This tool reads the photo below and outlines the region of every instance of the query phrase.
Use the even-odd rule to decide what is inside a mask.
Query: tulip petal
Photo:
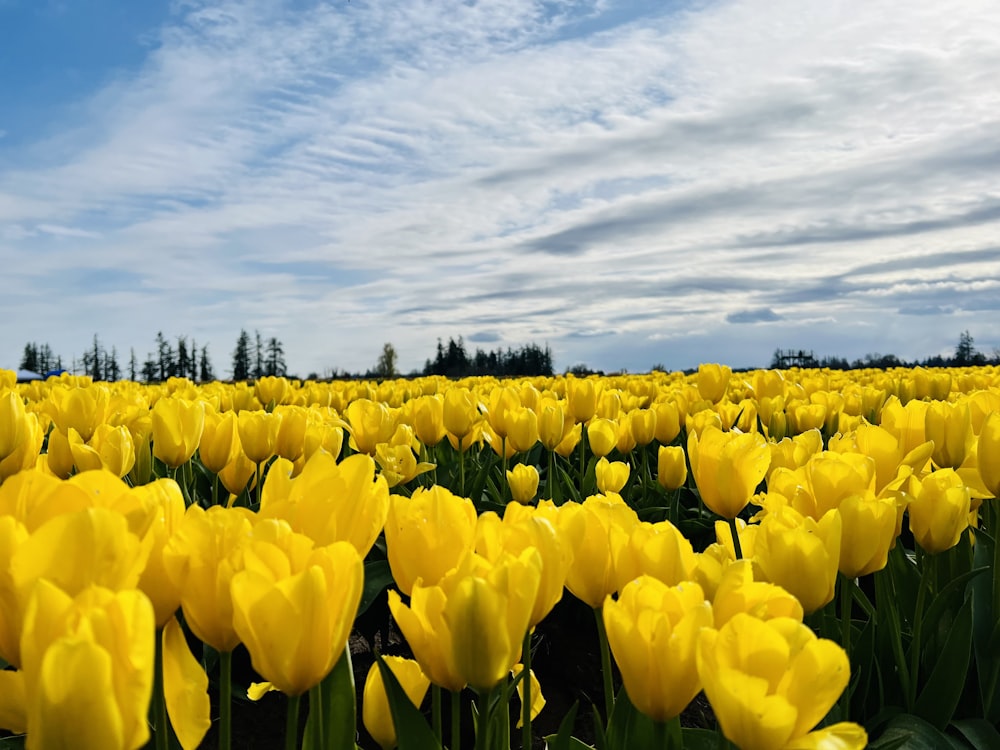
[[[168,715],[175,732],[184,750],[197,748],[210,726],[210,703],[208,693],[208,677],[198,661],[189,650],[182,630],[176,618],[171,617],[162,632],[163,666],[163,686]]]

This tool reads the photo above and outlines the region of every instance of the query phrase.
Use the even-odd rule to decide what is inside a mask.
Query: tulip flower
[[[534,466],[523,464],[516,464],[513,469],[506,472],[512,498],[516,503],[529,504],[536,496],[540,477],[538,471]]]
[[[907,492],[912,497],[907,507],[910,528],[916,541],[927,552],[932,554],[944,551],[956,545],[968,527],[971,504],[969,489],[954,469],[941,469],[931,473],[921,480],[915,476],[910,476]]]
[[[17,473],[35,466],[37,462],[45,436],[45,431],[37,415],[27,411],[19,429],[17,444],[9,455],[0,461],[0,484]]]
[[[642,575],[646,575],[656,578],[669,586],[692,580],[696,562],[696,557],[690,542],[669,520],[652,524],[644,521],[633,528],[628,536],[626,544],[620,548],[614,562],[615,568],[616,587],[619,591],[630,581]]]
[[[669,491],[676,490],[685,484],[687,477],[686,455],[682,446],[671,446],[661,445],[658,449],[657,480],[659,484]]]
[[[292,390],[291,385],[287,378],[278,376],[265,376],[256,379],[254,386],[254,391],[257,398],[261,404],[267,406],[272,405],[276,406],[287,402]]]
[[[618,424],[612,420],[599,418],[587,425],[587,438],[589,446],[594,454],[599,458],[607,456],[616,447],[618,439]]]
[[[507,441],[511,446],[515,453],[528,451],[539,441],[539,433],[536,413],[527,407],[518,407],[508,412],[507,419],[507,426],[508,432]]]
[[[843,524],[839,569],[849,580],[883,569],[887,563],[889,550],[895,541],[897,512],[895,499],[888,497],[876,497],[871,491],[848,496],[840,502],[839,511]]]
[[[967,402],[953,403],[935,400],[928,405],[925,416],[926,438],[934,443],[932,458],[935,465],[940,468],[959,468],[971,450],[975,439],[972,430],[969,406]]]
[[[147,713],[152,691],[155,645],[152,607],[144,594],[131,590],[114,592],[92,585],[73,596],[46,580],[37,581],[26,606],[22,650],[29,745],[35,747],[71,747],[131,750],[144,746],[149,736]]]
[[[292,405],[282,405],[275,408],[273,412],[281,416],[276,436],[274,449],[277,455],[294,462],[303,455],[305,447],[305,436],[309,420],[309,411],[304,407]]]
[[[163,554],[167,543],[184,518],[185,504],[180,489],[174,480],[165,478],[132,490],[137,497],[144,497],[153,509],[153,516],[148,535],[151,545],[149,557],[136,586],[146,593],[154,607],[156,627],[163,628],[180,606],[180,589],[170,577],[164,565]]]
[[[617,495],[589,497],[583,504],[567,503],[559,508],[558,525],[560,533],[567,542],[572,552],[573,560],[566,577],[566,587],[573,595],[595,609],[602,606],[607,596],[617,590],[619,581],[616,571],[616,558],[639,523],[636,513]]]
[[[350,444],[354,450],[374,456],[378,443],[389,443],[396,429],[396,422],[391,411],[385,404],[367,399],[358,399],[348,404],[346,416],[350,424]]]
[[[241,450],[237,425],[237,414],[231,411],[222,413],[212,410],[206,411],[204,426],[199,446],[199,458],[206,469],[214,474],[219,474],[226,466],[236,458],[237,453]]]
[[[656,412],[651,409],[637,409],[630,412],[628,418],[632,436],[638,446],[644,447],[650,443],[655,439],[656,431],[657,417]]]
[[[204,404],[199,401],[189,401],[177,398],[161,398],[153,407],[152,416],[153,455],[173,469],[187,462],[198,448],[204,426]]]
[[[426,587],[437,583],[448,571],[457,566],[462,559],[473,547],[477,517],[475,508],[469,499],[456,496],[442,486],[436,485],[428,489],[419,487],[410,498],[392,495],[385,527],[385,537],[390,568],[397,585],[402,592],[409,595],[418,577]]]
[[[542,402],[538,416],[538,424],[539,438],[547,450],[554,451],[560,443],[568,430],[572,428],[573,424],[572,416],[567,413],[565,402],[552,399],[547,399]]]
[[[698,391],[701,398],[716,404],[725,397],[731,375],[731,369],[727,366],[716,364],[700,364],[698,369],[697,380]]]
[[[378,664],[374,663],[370,668],[364,684],[362,700],[362,721],[368,732],[384,750],[389,750],[397,746],[397,734]],[[411,703],[419,709],[430,683],[429,679],[422,671],[419,664],[414,660],[396,656],[385,656],[383,659],[403,689]]]
[[[0,394],[0,461],[13,454],[23,438],[26,418],[25,413],[24,402],[17,392],[11,390]]]
[[[1000,497],[1000,413],[991,413],[985,420],[978,441],[978,466],[980,475],[985,486],[994,497]]]
[[[618,461],[610,462],[605,458],[601,458],[597,463],[595,469],[595,475],[597,487],[602,494],[619,493],[627,483],[630,473],[630,468],[627,463]]]
[[[97,426],[108,421],[111,394],[109,389],[104,386],[91,385],[86,387],[60,388],[52,390],[51,401],[54,411],[52,417],[57,427],[67,434],[70,427],[75,429],[80,435],[84,442],[88,442]]]
[[[861,727],[852,723],[840,722],[813,733],[809,731],[829,712],[850,679],[850,666],[845,651],[832,641],[817,638],[807,626],[792,618],[758,619],[748,614],[738,613],[719,630],[705,629],[699,640],[697,650],[698,672],[723,734],[741,750],[781,750],[799,748],[835,747],[844,750],[863,750],[867,744],[867,735]]]
[[[434,447],[444,439],[446,432],[444,424],[444,404],[443,397],[438,395],[427,395],[419,397],[415,400],[412,414],[413,426],[418,439],[427,447]]]
[[[306,463],[298,477],[291,479],[285,476],[283,482],[279,464],[274,465],[265,483],[259,515],[264,518],[280,518],[286,520],[296,532],[309,536],[320,547],[344,540],[351,543],[362,557],[367,555],[384,526],[389,509],[390,498],[386,479],[375,476],[375,462],[366,454],[354,454],[338,464],[334,458],[325,452],[317,452]]]
[[[355,548],[346,542],[338,542],[326,547],[314,547],[311,539],[296,533],[283,521],[265,520],[258,523],[244,551],[246,567],[233,575],[231,583],[233,627],[250,654],[255,671],[288,696],[299,696],[320,682],[331,670],[344,651],[360,600],[363,582],[363,563]]]
[[[195,504],[186,509],[185,516],[168,541],[163,552],[163,564],[169,577],[181,592],[181,605],[187,623],[196,637],[221,652],[231,652],[241,641],[233,625],[233,606],[230,588],[233,576],[244,567],[243,550],[250,537],[252,515],[241,508],[210,507],[207,511]]]
[[[261,410],[253,411],[239,411],[237,419],[237,426],[240,444],[245,455],[250,461],[257,465],[263,464],[274,455],[281,418],[280,414],[271,413]]]
[[[565,382],[566,392],[566,400],[569,412],[577,423],[586,423],[594,417],[597,409],[597,404],[601,391],[600,381],[590,378],[567,377]]]
[[[442,418],[446,431],[464,444],[464,438],[470,434],[479,417],[474,396],[468,389],[460,387],[452,387],[444,392]]]
[[[701,629],[711,627],[713,620],[711,605],[706,601],[700,585],[688,582],[672,587],[652,577],[642,576],[624,586],[617,601],[608,596],[603,607],[603,618],[611,650],[619,667],[626,692],[635,707],[655,721],[664,722],[678,716],[701,689],[696,660],[696,646]]]
[[[688,453],[692,472],[703,501],[708,508],[724,518],[733,519],[746,506],[760,481],[765,477],[770,460],[770,451],[764,438],[758,433],[726,433],[709,426],[699,434],[691,434],[688,439]]]
[[[798,600],[786,590],[775,584],[754,580],[753,567],[750,560],[737,560],[724,569],[712,600],[715,629],[721,628],[737,614],[745,613],[762,620],[773,619],[779,617],[791,618],[801,622],[804,614],[802,606]]]
[[[839,563],[842,535],[842,521],[838,510],[830,510],[818,521],[802,515],[788,505],[768,511],[761,523],[755,541],[753,558],[766,580],[784,588],[798,598],[807,614],[816,611],[833,599]]]
[[[661,445],[666,446],[671,444],[680,432],[681,416],[677,404],[671,401],[662,401],[654,404],[651,408],[656,414],[656,427],[655,438]]]

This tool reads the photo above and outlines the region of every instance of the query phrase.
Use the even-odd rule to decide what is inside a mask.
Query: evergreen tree
[[[156,337],[158,378],[161,382],[166,380],[176,374],[176,363],[173,349],[170,344],[164,336],[162,332],[158,332]]]
[[[234,381],[244,381],[250,378],[252,365],[251,358],[251,341],[248,333],[243,329],[240,334],[237,341],[236,348],[232,355],[232,376]]]
[[[208,355],[207,345],[203,345],[201,349],[199,368],[200,382],[208,382],[213,381],[215,377]]]
[[[117,360],[116,346],[113,346],[110,354],[104,351],[103,366],[104,378],[111,382],[118,381],[121,377],[121,370]]]
[[[130,347],[129,375],[129,379],[133,382],[136,382],[137,370],[138,365],[134,347]]]
[[[374,373],[375,377],[382,379],[389,379],[398,376],[397,365],[397,354],[393,344],[386,342],[375,366]]]
[[[271,376],[285,376],[287,372],[282,343],[275,337],[268,338],[266,346],[266,359],[264,369],[264,374]]]
[[[197,347],[195,339],[192,337],[190,348],[189,367],[187,373],[183,374],[191,380],[197,382],[198,378],[199,365],[198,358],[199,351]]]
[[[186,377],[189,373],[191,364],[187,344],[186,337],[182,336],[177,336],[177,352],[175,370],[174,374],[180,377]]]
[[[253,364],[252,375],[254,379],[264,376],[264,365],[265,349],[260,331],[255,329],[255,336],[253,350]]]

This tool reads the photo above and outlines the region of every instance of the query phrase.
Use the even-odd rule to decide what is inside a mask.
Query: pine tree
[[[259,330],[255,330],[255,337],[253,351],[253,370],[252,374],[255,379],[264,376],[264,364],[265,350],[261,334]]]
[[[288,373],[284,358],[284,351],[281,343],[276,337],[272,337],[267,341],[266,348],[266,361],[264,369],[265,374],[269,376],[284,376]]]
[[[237,341],[236,348],[233,353],[232,366],[232,376],[234,381],[244,381],[249,379],[251,372],[251,341],[248,333],[243,329],[240,334]]]
[[[201,349],[199,368],[200,382],[208,382],[213,381],[215,377],[208,355],[207,345],[203,345]]]

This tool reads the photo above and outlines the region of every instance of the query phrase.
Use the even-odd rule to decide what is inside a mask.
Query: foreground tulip
[[[393,576],[400,591],[409,595],[418,577],[426,587],[435,584],[450,570],[456,567],[474,545],[477,514],[471,500],[456,496],[442,486],[436,485],[428,489],[418,488],[410,498],[392,495],[385,527],[385,535],[388,557]]]
[[[978,467],[983,482],[987,489],[996,497],[1000,497],[1000,413],[994,412],[985,419],[978,441]]]
[[[842,521],[838,510],[831,510],[818,521],[801,514],[787,506],[769,512],[760,525],[754,544],[754,559],[767,581],[777,584],[798,598],[805,612],[809,614],[816,611],[833,599],[838,570],[842,535]]]
[[[573,595],[593,608],[600,608],[608,595],[617,590],[619,581],[616,571],[616,559],[627,543],[629,536],[639,524],[638,516],[618,495],[590,497],[583,504],[570,503],[560,506],[557,523],[560,533],[572,552],[572,562],[566,576],[566,587]]]
[[[686,455],[682,446],[660,446],[658,450],[658,462],[657,481],[665,490],[672,491],[684,485],[687,479]]]
[[[770,460],[770,450],[765,439],[758,433],[725,433],[715,427],[706,427],[700,435],[690,434],[688,441],[688,452],[692,473],[705,505],[714,512],[727,519],[733,519],[748,503],[758,485],[766,474]]]
[[[245,568],[233,576],[231,584],[234,629],[249,652],[255,671],[288,696],[299,696],[320,682],[331,670],[344,651],[360,600],[363,582],[363,562],[354,547],[345,542],[316,548],[308,537],[294,533],[284,522],[274,520],[259,522],[245,550]]]
[[[127,750],[142,747],[149,737],[147,713],[152,691],[155,646],[152,608],[146,596],[136,591],[115,592],[91,586],[73,597],[44,579],[36,584],[26,609],[22,650],[29,747]]]
[[[153,455],[172,468],[179,467],[190,459],[200,443],[204,424],[205,403],[177,398],[163,398],[155,403],[152,412]]]
[[[971,503],[969,489],[957,472],[951,469],[941,469],[930,474],[922,480],[914,476],[909,479],[908,492],[911,498],[907,508],[911,530],[917,543],[926,551],[932,554],[942,552],[955,546],[968,526]]]
[[[25,411],[23,399],[14,391],[10,390],[0,394],[0,461],[13,454],[23,438],[25,421]]]
[[[517,464],[513,469],[507,471],[507,478],[513,501],[522,504],[529,504],[536,497],[539,481],[539,472],[534,466],[523,464]]]
[[[604,604],[603,617],[611,650],[619,667],[626,692],[636,708],[656,721],[664,722],[679,716],[701,688],[696,665],[696,646],[701,629],[711,627],[713,620],[711,605],[706,601],[700,585],[688,582],[672,587],[652,577],[642,576],[629,583],[623,588],[617,601],[609,597]]]
[[[364,684],[362,703],[362,721],[368,732],[384,750],[389,750],[397,746],[397,733],[391,714],[380,670],[376,662],[370,668]],[[385,656],[383,659],[403,689],[411,703],[419,709],[430,683],[429,679],[423,672],[415,660],[394,656]]]
[[[738,613],[720,629],[703,631],[697,650],[698,671],[705,691],[725,736],[741,750],[783,750],[830,747],[839,750],[862,750],[867,744],[867,735],[861,727],[853,723],[841,722],[815,732],[809,732],[830,710],[849,682],[850,666],[845,652],[834,642],[817,638],[809,628],[795,619],[779,618],[766,621]]]
[[[727,366],[711,363],[698,365],[697,384],[699,394],[701,398],[714,403],[721,401],[725,396],[732,373],[731,369]]]
[[[595,469],[595,477],[598,490],[603,494],[618,493],[624,488],[630,475],[630,468],[627,463],[618,461],[610,462],[605,458],[601,458],[597,463]]]

